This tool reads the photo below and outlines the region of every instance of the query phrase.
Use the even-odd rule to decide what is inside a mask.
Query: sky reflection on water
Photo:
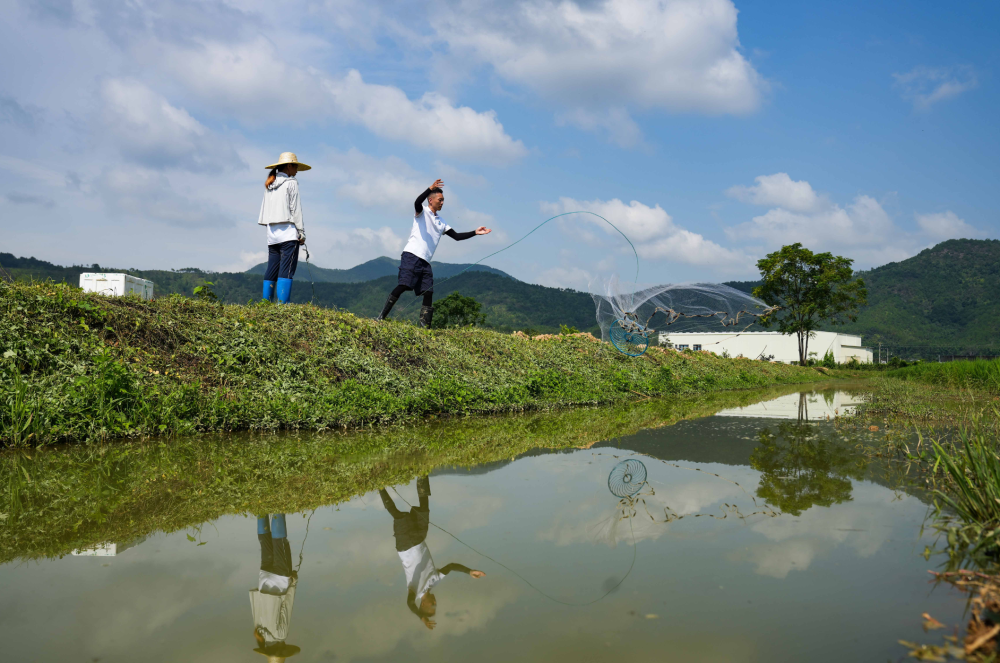
[[[901,658],[897,639],[921,640],[919,614],[926,611],[947,624],[960,621],[963,603],[943,588],[931,592],[919,529],[927,508],[918,498],[892,487],[849,454],[833,426],[728,415],[690,421],[569,452],[539,453],[493,465],[491,471],[440,469],[429,477],[427,545],[437,569],[459,564],[431,588],[437,603],[432,630],[409,597],[399,550],[423,535],[401,530],[377,491],[305,514],[288,514],[286,521],[293,567],[302,556],[286,640],[292,661],[423,660],[653,661],[672,660],[881,660]],[[258,586],[262,556],[255,517],[227,516],[193,530],[155,535],[113,557],[81,556],[0,566],[6,600],[0,608],[0,634],[13,661],[260,661],[248,591]],[[650,478],[632,522],[618,520],[620,501],[608,491],[608,473],[620,459],[638,454]],[[416,481],[385,492],[402,512],[420,503]],[[736,516],[761,511],[762,493],[784,514]],[[537,588],[477,553],[474,548],[503,563]],[[480,580],[465,574],[464,567],[487,572]]]

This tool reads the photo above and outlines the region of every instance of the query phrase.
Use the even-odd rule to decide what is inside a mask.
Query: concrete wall
[[[694,350],[705,350],[721,355],[725,350],[732,357],[742,356],[754,359],[762,355],[773,355],[775,361],[790,363],[799,361],[797,335],[786,335],[775,332],[724,332],[702,333],[695,332],[681,333],[660,332],[659,344],[671,343],[680,350],[685,346]],[[821,331],[813,333],[809,341],[808,353],[816,353],[814,358],[821,360],[829,349],[833,351],[835,362],[845,363],[854,358],[863,363],[870,363],[873,359],[871,350],[862,347],[860,336]]]

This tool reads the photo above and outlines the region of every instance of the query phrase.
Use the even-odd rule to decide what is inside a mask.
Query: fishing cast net
[[[626,355],[639,356],[645,352],[650,342],[659,331],[668,330],[672,332],[746,331],[761,317],[777,309],[749,294],[725,285],[708,283],[672,284],[643,287],[620,283],[616,277],[611,277],[598,292],[591,292],[596,305],[596,316],[604,340]]]

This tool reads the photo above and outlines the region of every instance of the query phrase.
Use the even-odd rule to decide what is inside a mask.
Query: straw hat
[[[303,171],[310,170],[311,166],[299,162],[295,153],[291,152],[283,152],[276,163],[266,166],[266,169],[270,170],[286,164],[294,164],[298,165],[298,170]]]
[[[253,651],[268,657],[268,663],[281,663],[286,659],[298,654],[301,650],[299,647],[281,642],[265,647],[257,647]]]

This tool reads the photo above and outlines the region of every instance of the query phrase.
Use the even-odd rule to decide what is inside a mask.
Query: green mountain
[[[861,273],[869,290],[868,305],[860,312],[857,322],[841,327],[846,331],[862,334],[866,345],[885,344],[899,350],[900,356],[922,356],[929,357],[961,351],[976,351],[986,354],[1000,354],[1000,240],[978,240],[958,239],[946,241],[903,261],[887,264]]]
[[[444,282],[439,265],[435,265],[436,298],[440,299],[455,291],[473,297],[482,304],[489,325],[502,330],[534,329],[540,332],[557,332],[562,323],[584,331],[597,331],[594,304],[590,294],[564,289],[553,288],[521,282],[498,270],[483,271],[471,270]],[[153,281],[156,297],[176,293],[190,296],[194,288],[206,281],[213,282],[212,288],[222,302],[244,303],[261,298],[261,275],[246,273],[212,273],[193,268],[168,271],[124,269],[98,265],[63,267],[33,258],[19,258],[7,253],[0,253],[0,276],[7,275],[17,280],[46,279],[78,284],[80,273],[87,271],[122,272]],[[314,302],[318,306],[343,308],[362,316],[376,316],[388,295],[396,284],[397,263],[393,262],[392,275],[361,282],[308,282],[303,262],[299,267],[292,293],[292,303]],[[394,318],[416,320],[419,313],[419,299],[408,292],[402,296],[393,313]],[[462,266],[445,264],[452,274],[459,272]]]
[[[300,261],[297,273],[298,278],[317,282],[344,283],[353,283],[373,280],[398,273],[399,259],[382,256],[348,269],[322,268]],[[486,272],[514,278],[502,271],[485,265],[433,263],[435,278],[440,279],[451,277],[464,270]],[[266,273],[266,263],[261,263],[249,269],[246,273],[262,276]]]
[[[861,272],[869,291],[869,302],[854,323],[829,329],[861,334],[866,346],[889,346],[889,352],[907,358],[969,353],[1000,354],[1000,247],[1000,240],[949,240],[905,260]],[[494,269],[471,270],[442,283],[465,265],[435,264],[439,284],[435,295],[439,299],[456,290],[481,302],[489,324],[504,330],[531,328],[541,331],[556,331],[561,323],[585,330],[596,330],[594,303],[587,293],[524,283]],[[208,273],[192,268],[173,271],[125,270],[92,266],[61,267],[39,260],[0,253],[0,273],[19,279],[46,279],[78,283],[81,271],[124,271],[154,281],[157,295],[176,293],[190,295],[195,287],[208,279],[222,301],[242,303],[260,298],[261,277],[254,273]],[[337,281],[309,283],[304,265],[300,266],[292,296],[293,302],[345,308],[360,315],[375,316],[395,283],[396,261],[381,257],[349,270],[322,270]],[[415,319],[419,309],[418,299],[409,294],[403,296],[393,316]],[[758,282],[727,282],[738,290],[749,292]],[[380,274],[373,279],[359,280],[363,274]]]

